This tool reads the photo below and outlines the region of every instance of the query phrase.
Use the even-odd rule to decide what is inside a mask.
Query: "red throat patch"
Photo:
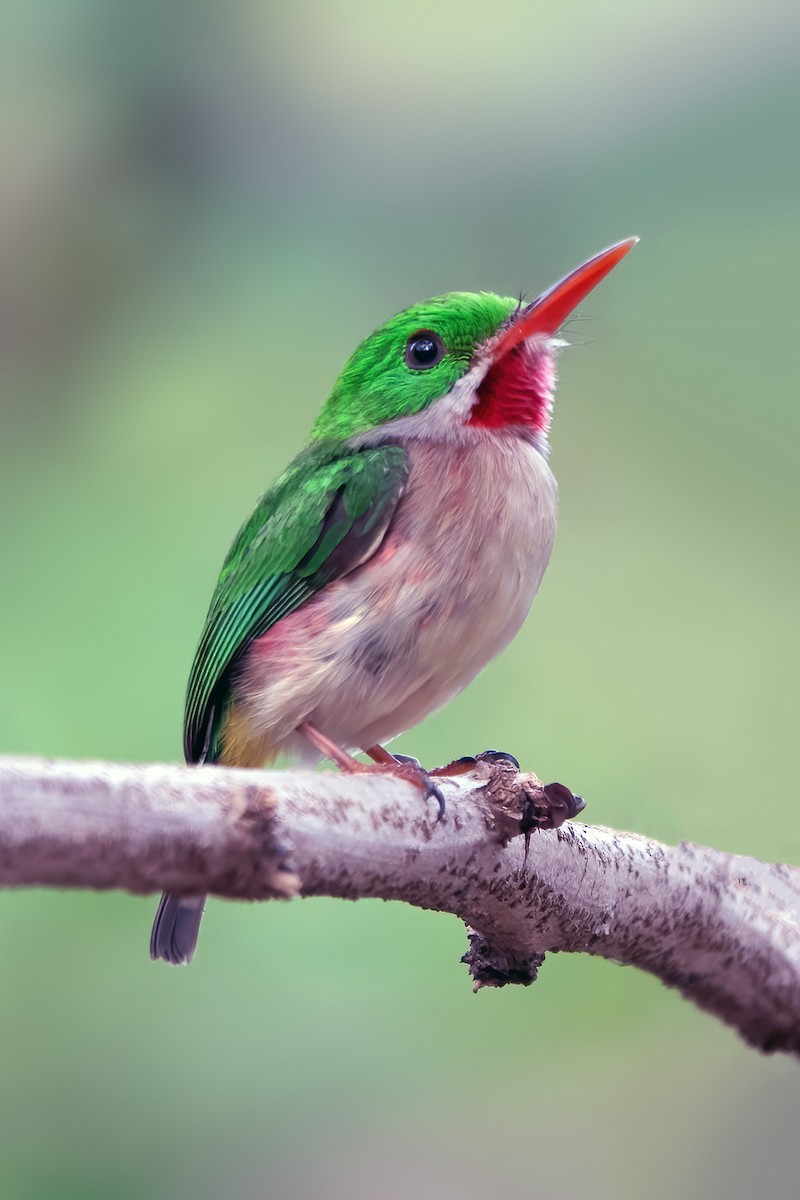
[[[476,399],[467,423],[472,426],[496,429],[515,426],[546,433],[550,424],[553,391],[555,384],[555,361],[551,350],[523,342],[508,352],[492,365],[477,390]]]

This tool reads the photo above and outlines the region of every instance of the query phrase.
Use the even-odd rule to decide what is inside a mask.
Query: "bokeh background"
[[[389,7],[365,0],[200,3],[4,0],[0,9],[0,494],[0,751],[141,761],[178,759],[184,681],[220,559],[250,504],[297,449],[345,356],[385,316],[424,296],[452,289],[536,292],[605,244],[636,232],[643,242],[570,323],[552,440],[563,500],[558,546],[532,618],[511,648],[461,697],[399,744],[431,764],[492,745],[510,749],[544,777],[562,779],[589,797],[588,820],[797,863],[798,443],[800,11],[795,4],[724,0],[421,2]],[[649,977],[586,957],[551,956],[534,988],[470,993],[458,921],[393,905],[315,901],[255,906],[210,903],[196,963],[181,972],[148,961],[152,899],[38,892],[0,896],[0,1198],[365,1197],[524,1195],[608,1198],[797,1196],[800,1165],[798,1066],[762,1057]]]

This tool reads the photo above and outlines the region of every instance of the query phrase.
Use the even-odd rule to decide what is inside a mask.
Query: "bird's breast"
[[[542,455],[523,437],[478,431],[458,446],[413,442],[408,448],[411,466],[408,486],[382,546],[371,560],[331,589],[328,612],[337,643],[336,658],[348,665],[335,708],[315,714],[329,726],[338,724],[341,738],[359,745],[388,739],[414,724],[463,689],[510,641],[527,615],[549,560],[555,532],[557,497],[556,483]],[[346,738],[350,726],[359,727]]]
[[[555,532],[558,489],[543,456],[524,437],[478,431],[475,437],[456,445],[411,444],[411,470],[408,488],[384,545],[387,581],[378,598],[396,615],[405,629],[416,629],[430,645],[429,654],[437,655],[436,647],[478,670],[510,640],[526,616],[550,558]]]
[[[557,493],[555,481],[542,455],[523,437],[477,429],[456,446],[413,441],[408,447],[410,471],[407,487],[382,545],[368,561],[279,622],[253,648],[242,683],[254,721],[278,734],[308,719],[344,746],[361,747],[396,736],[458,693],[514,636],[527,614],[549,559],[555,532]]]

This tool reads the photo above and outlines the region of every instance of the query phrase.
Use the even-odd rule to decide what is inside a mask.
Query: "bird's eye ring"
[[[435,366],[445,357],[446,349],[439,335],[429,330],[422,330],[414,334],[408,341],[405,350],[405,364],[413,370],[426,370]]]

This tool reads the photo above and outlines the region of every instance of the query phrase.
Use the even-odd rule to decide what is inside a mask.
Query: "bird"
[[[344,771],[399,774],[444,808],[436,771],[426,772],[416,760],[390,754],[385,745],[457,695],[515,636],[532,605],[550,557],[556,529],[557,485],[547,461],[560,329],[571,313],[639,240],[630,237],[593,256],[529,303],[488,292],[453,292],[416,304],[394,316],[363,341],[347,361],[314,423],[307,444],[262,498],[235,538],[222,567],[191,668],[185,704],[184,752],[187,763],[256,768],[287,752],[309,767],[326,757]],[[165,892],[161,899],[151,934],[150,957],[175,964],[189,963],[196,947],[206,897]],[[369,766],[352,756],[360,750],[372,761]]]

